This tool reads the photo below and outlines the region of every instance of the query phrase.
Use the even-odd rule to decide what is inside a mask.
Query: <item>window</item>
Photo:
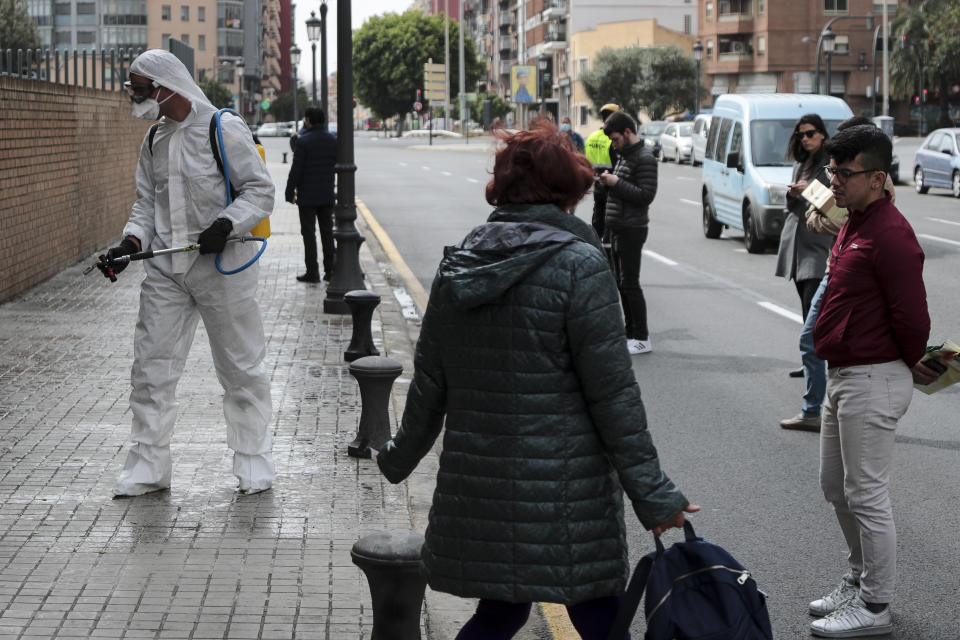
[[[589,71],[589,58],[585,57],[578,58],[578,62],[577,71],[578,78]]]
[[[161,5],[161,19],[165,21],[171,20],[171,5]]]
[[[197,20],[200,22],[205,22],[205,7],[201,6],[197,8]]]
[[[705,2],[705,22],[712,22],[713,14],[713,2]]]
[[[726,15],[735,15],[741,16],[751,15],[753,0],[719,0],[718,9],[718,15],[722,17]]]
[[[737,170],[742,173],[744,169],[744,160],[742,157],[742,150],[743,142],[742,127],[741,123],[737,122],[734,127],[730,145],[729,153],[732,154],[736,153],[738,156],[738,165]]]
[[[579,126],[583,126],[587,124],[588,114],[589,116],[589,110],[586,105],[582,105],[578,107],[579,117]]]
[[[833,55],[840,55],[844,56],[849,55],[850,51],[849,46],[849,35],[837,35],[835,41],[835,46]]]
[[[766,41],[765,36],[758,36],[757,41],[757,55],[761,56],[765,55],[766,45]]]
[[[848,0],[824,0],[824,14],[844,14],[848,13]]]
[[[719,133],[717,138],[716,159],[722,163],[726,163],[726,152],[733,121],[723,117]]]
[[[764,15],[765,11],[765,0],[757,0],[757,11],[758,15]]]
[[[715,148],[720,126],[724,119],[720,118],[714,118],[712,121],[705,150],[705,158],[711,160],[715,159]]]
[[[205,35],[200,34],[202,35],[198,35],[198,39],[197,46],[198,50],[203,51],[207,50],[206,49],[205,44]]]
[[[683,26],[685,34],[691,34],[692,20],[692,16],[689,14],[684,14],[683,19]]]
[[[891,15],[896,13],[898,4],[897,0],[887,0],[886,5],[887,3],[888,13]],[[876,0],[874,0],[873,7],[873,13],[878,16],[882,14],[883,8],[883,1],[879,2]]]
[[[706,49],[705,53],[706,55],[706,59],[711,60],[713,59],[714,51],[714,43],[712,39],[708,39],[706,45]]]
[[[182,5],[181,8],[181,20],[184,21],[189,21],[189,13],[190,7],[186,5]]]
[[[180,39],[184,44],[188,45],[190,44],[189,39],[189,34],[181,34],[181,38]]]
[[[169,41],[171,36],[167,33],[168,34],[162,34],[161,43],[162,41],[162,48],[165,49],[169,49]]]

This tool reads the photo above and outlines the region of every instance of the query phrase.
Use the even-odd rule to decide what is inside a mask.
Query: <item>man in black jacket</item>
[[[334,181],[334,167],[336,160],[336,136],[324,130],[325,114],[320,108],[307,108],[303,120],[306,131],[297,138],[285,193],[286,202],[298,204],[305,255],[306,273],[297,277],[297,281],[315,283],[320,281],[314,220],[319,226],[323,256],[324,280],[330,280],[335,262],[335,248],[333,230],[333,215],[335,202]]]
[[[658,162],[636,133],[636,124],[630,116],[621,111],[609,115],[604,125],[604,131],[620,155],[612,173],[606,171],[597,178],[607,190],[607,201],[605,211],[605,225],[610,235],[622,305],[624,310],[628,351],[633,355],[652,352],[647,324],[646,303],[639,281],[641,253],[648,234],[648,208],[656,195]]]

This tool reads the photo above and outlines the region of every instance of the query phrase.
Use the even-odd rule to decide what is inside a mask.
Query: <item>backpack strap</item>
[[[219,171],[225,177],[224,165],[219,150],[219,146],[217,138],[217,122],[218,116],[224,113],[229,113],[242,118],[235,110],[229,109],[221,109],[211,117],[209,128],[209,137],[211,149]],[[231,201],[236,199],[239,193],[231,183],[230,190]]]
[[[152,148],[155,136],[157,132],[158,126],[159,128],[159,123],[153,123],[149,129],[148,138],[148,148],[152,156]]]
[[[616,617],[610,630],[606,640],[624,640],[641,601],[653,566],[652,553],[641,559],[635,569],[626,591],[621,597]],[[658,556],[662,551],[662,542],[659,549]]]

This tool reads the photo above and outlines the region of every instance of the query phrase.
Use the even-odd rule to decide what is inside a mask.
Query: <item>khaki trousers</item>
[[[833,506],[849,550],[848,559],[853,575],[860,580],[862,598],[867,602],[888,603],[893,600],[896,576],[896,534],[888,488],[897,422],[907,410],[914,390],[911,372],[902,360],[877,364],[829,368],[822,418],[820,445],[820,484],[825,497]]]

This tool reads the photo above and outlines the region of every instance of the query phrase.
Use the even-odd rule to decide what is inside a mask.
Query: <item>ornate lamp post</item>
[[[298,117],[298,91],[297,68],[300,61],[301,51],[295,43],[290,49],[290,58],[292,74],[293,105],[295,129],[297,127]]]
[[[242,117],[246,120],[243,98],[244,78],[244,72],[245,68],[243,59],[236,60],[235,66],[238,76],[239,83],[238,88],[238,110]]]
[[[316,44],[320,37],[320,33],[321,21],[316,18],[315,12],[311,11],[311,17],[306,22],[308,40],[311,42],[312,54],[312,102],[315,106],[317,102],[317,85],[316,62]]]
[[[696,65],[695,94],[695,108],[694,115],[699,114],[700,104],[700,80],[701,76],[700,69],[701,62],[703,55],[703,46],[699,40],[692,46],[693,55]]]
[[[328,130],[329,119],[328,96],[328,88],[327,84],[328,78],[327,55],[326,18],[328,8],[326,0],[322,0],[320,8],[320,17],[321,28],[320,32],[321,52],[321,78],[322,84],[321,103],[321,107],[324,113],[324,124],[323,129]]]
[[[337,178],[336,230],[334,234],[337,244],[336,260],[332,280],[327,288],[324,303],[324,313],[349,314],[350,310],[343,297],[349,291],[364,289],[363,276],[359,263],[359,248],[364,239],[357,230],[355,224],[357,213],[355,198],[355,173],[352,117],[353,113],[352,44],[351,1],[338,2],[337,22],[338,52],[337,68],[338,84],[337,92],[338,114],[337,159],[335,166]]]
[[[831,92],[831,62],[832,56],[835,46],[836,35],[831,29],[827,28],[822,34],[822,42],[825,60],[825,81],[826,89],[824,93],[829,96]]]

